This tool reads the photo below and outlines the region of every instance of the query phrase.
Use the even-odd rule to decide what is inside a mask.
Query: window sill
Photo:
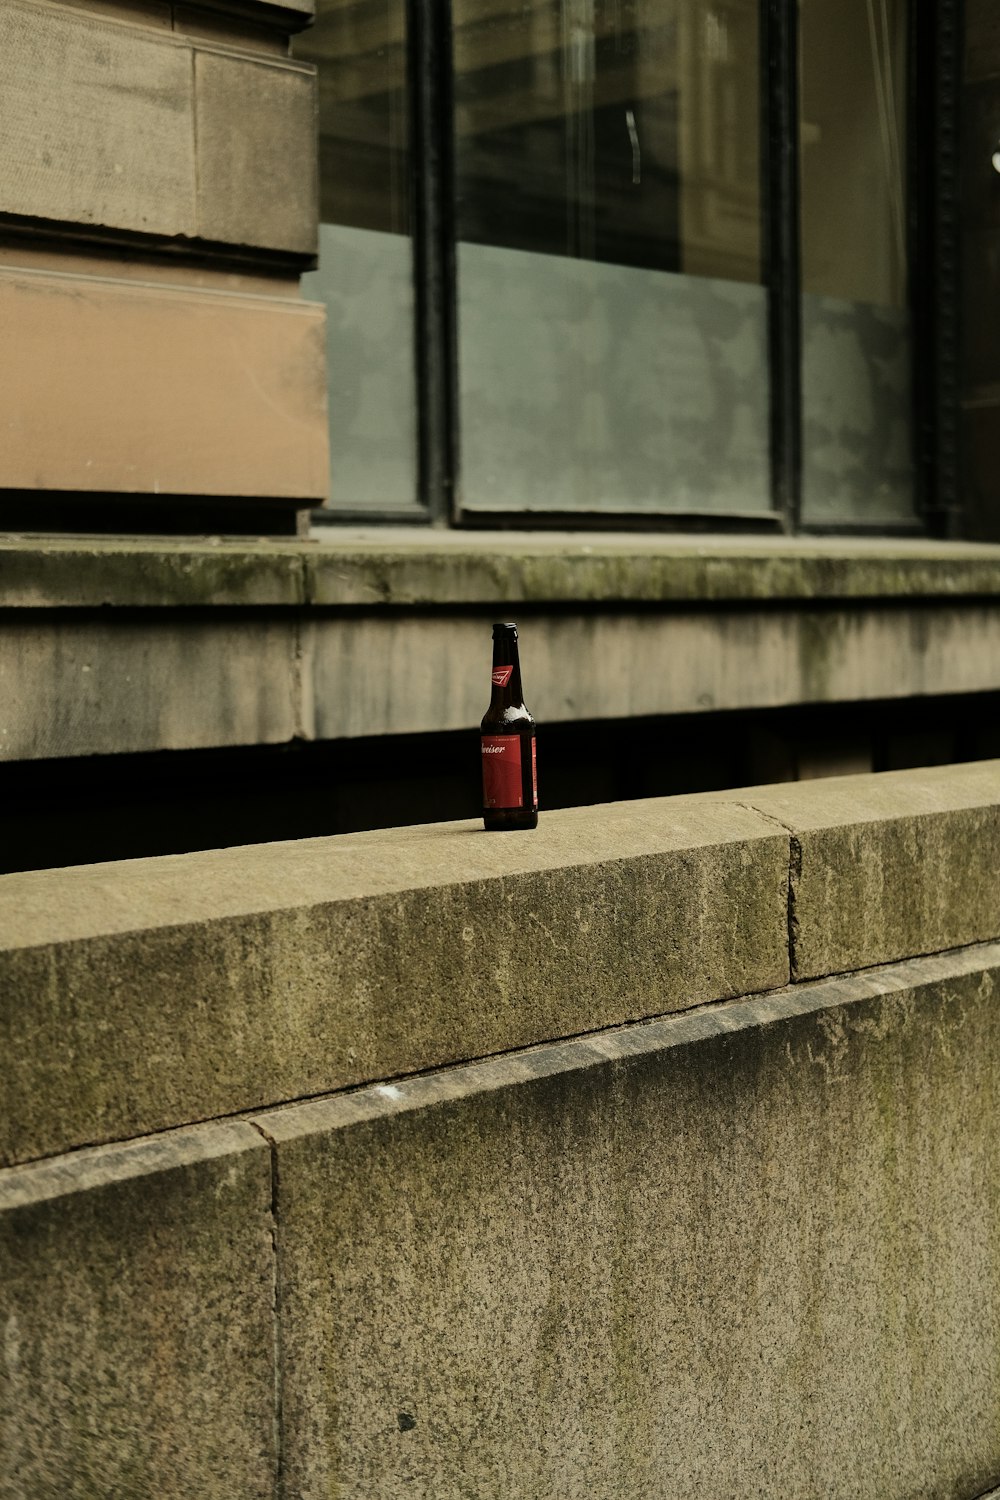
[[[407,608],[572,605],[587,606],[907,599],[950,600],[1000,595],[1000,545],[912,539],[637,536],[633,534],[454,532],[402,528],[338,530],[334,537],[325,528],[310,540],[140,539],[9,537],[0,542],[0,608]]]

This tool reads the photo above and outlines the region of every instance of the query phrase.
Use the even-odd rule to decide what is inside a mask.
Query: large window
[[[918,235],[913,146],[918,28],[905,0],[620,0],[346,0],[318,0],[316,26],[296,47],[320,68],[321,263],[305,288],[328,305],[333,517],[428,515],[454,522],[620,520],[821,528],[919,528],[912,259]]]
[[[469,510],[565,512],[766,511],[770,505],[768,461],[767,309],[761,266],[758,33],[755,0],[732,0],[711,12],[695,0],[551,0],[506,7],[456,0],[454,18],[458,375],[462,504]]]

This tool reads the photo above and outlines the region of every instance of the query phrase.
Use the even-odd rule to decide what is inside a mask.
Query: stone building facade
[[[745,2],[454,7],[450,31],[433,5],[212,4],[10,1],[3,8],[7,161],[0,184],[0,288],[7,332],[0,493],[1,775],[11,809],[7,869],[463,816],[476,810],[476,746],[493,618],[519,617],[528,699],[542,727],[542,800],[548,807],[980,757],[1000,745],[994,432],[996,23],[991,5],[757,7]]]
[[[996,466],[1000,13],[988,0],[801,0],[801,5],[691,0],[353,0],[0,0],[0,308],[4,340],[0,509],[0,1500],[495,1500],[895,1500],[1000,1497],[1000,1023],[1000,557]],[[516,617],[538,733],[542,819],[533,834],[485,834],[475,812],[491,621]]]

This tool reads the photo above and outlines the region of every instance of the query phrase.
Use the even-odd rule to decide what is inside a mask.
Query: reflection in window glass
[[[907,17],[905,0],[800,0],[803,404],[803,518],[812,522],[913,521],[914,489],[910,410],[910,321],[907,304],[906,207],[906,57]]]
[[[761,511],[769,509],[766,295],[761,284],[758,9],[754,0],[453,0],[457,184],[459,361],[463,505],[471,509],[672,511],[676,510]]]
[[[318,0],[315,26],[295,43],[295,55],[317,64],[319,90],[320,250],[318,270],[302,278],[304,295],[326,303],[333,510],[399,507],[414,503],[416,488],[416,402],[413,345],[414,304],[410,210],[405,6],[402,0]]]

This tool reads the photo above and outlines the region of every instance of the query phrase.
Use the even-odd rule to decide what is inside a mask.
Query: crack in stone
[[[279,1500],[284,1491],[283,1357],[282,1338],[282,1294],[278,1237],[279,1211],[279,1175],[277,1143],[257,1120],[251,1118],[248,1122],[268,1144],[270,1152],[271,1184],[270,1219],[272,1250],[272,1339],[273,1361],[273,1402],[272,1435],[275,1463],[274,1473],[275,1477],[274,1492],[275,1500]]]
[[[799,886],[801,878],[803,854],[802,843],[796,832],[778,818],[753,804],[738,802],[733,804],[754,813],[786,834],[789,839],[789,865],[787,885],[787,938],[789,977],[790,984],[797,982],[799,977],[799,964],[798,960],[800,925],[797,908]]]

